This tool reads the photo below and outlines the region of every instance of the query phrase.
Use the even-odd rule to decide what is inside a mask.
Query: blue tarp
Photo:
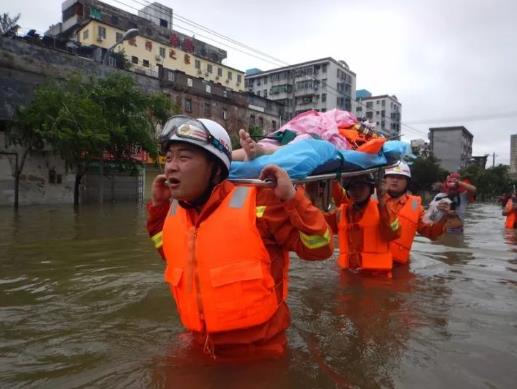
[[[292,179],[302,179],[312,174],[321,174],[339,170],[344,171],[356,171],[394,163],[410,153],[410,148],[407,143],[399,141],[387,141],[378,155],[351,150],[338,150],[334,145],[327,141],[312,139],[307,139],[285,145],[272,154],[264,155],[253,160],[244,162],[238,161],[231,162],[230,179],[257,178],[264,167],[270,164],[275,164],[285,169]]]

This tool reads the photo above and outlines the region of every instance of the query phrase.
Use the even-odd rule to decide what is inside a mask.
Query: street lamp
[[[107,60],[111,53],[117,45],[121,44],[123,41],[132,39],[138,35],[139,33],[138,29],[134,28],[127,30],[118,41],[117,41],[109,48],[108,49],[103,59],[102,63],[104,66],[107,62]]]

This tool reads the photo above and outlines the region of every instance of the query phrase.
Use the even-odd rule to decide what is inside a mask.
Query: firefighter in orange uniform
[[[439,204],[438,209],[443,212],[443,217],[435,223],[423,221],[425,212],[421,200],[420,196],[414,196],[407,193],[409,183],[411,179],[411,173],[410,168],[405,162],[401,162],[396,166],[386,170],[384,175],[386,192],[382,197],[391,214],[396,215],[400,223],[401,230],[400,237],[390,242],[390,247],[394,263],[407,264],[409,261],[410,252],[416,232],[432,240],[435,240],[444,233],[449,214],[452,214],[449,203],[445,202]],[[344,196],[344,191],[339,187],[334,189],[333,194],[334,200],[338,205]]]
[[[502,213],[503,216],[506,216],[505,224],[505,228],[510,229],[517,229],[517,195],[514,193],[507,201],[503,210]]]
[[[334,233],[338,235],[340,252],[337,264],[343,269],[357,270],[373,272],[384,272],[390,275],[393,264],[390,248],[390,242],[400,237],[400,224],[396,215],[392,214],[386,206],[382,198],[379,202],[371,197],[375,189],[375,179],[370,175],[360,175],[348,179],[343,183],[347,194],[341,198],[340,208],[327,214],[326,218]]]
[[[272,178],[277,185],[273,188],[235,185],[227,180],[231,159],[231,142],[226,130],[216,122],[206,119],[195,119],[179,114],[167,120],[159,141],[166,155],[165,172],[153,181],[152,200],[148,207],[147,227],[151,237],[166,263],[165,279],[175,300],[179,316],[183,325],[210,356],[224,360],[280,357],[286,349],[285,331],[291,321],[286,303],[287,295],[288,251],[295,251],[300,258],[316,260],[326,259],[332,255],[333,247],[330,230],[322,214],[305,196],[302,188],[294,188],[285,170],[271,164],[262,171],[261,178]]]

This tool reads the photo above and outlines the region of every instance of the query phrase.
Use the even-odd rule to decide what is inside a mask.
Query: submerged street
[[[41,207],[23,207],[17,215],[9,208],[0,208],[0,326],[0,386],[51,388],[106,387],[249,388],[420,387],[425,388],[460,387],[514,387],[517,376],[517,231],[504,230],[500,206],[474,203],[468,208],[464,236],[450,236],[433,243],[418,236],[413,247],[411,266],[394,269],[393,278],[374,278],[339,272],[334,260],[311,262],[291,258],[289,302],[293,321],[288,332],[290,353],[281,360],[237,365],[215,364],[189,347],[189,339],[181,327],[167,286],[163,281],[163,263],[145,232],[145,208],[127,204],[83,206],[77,214],[71,206]]]

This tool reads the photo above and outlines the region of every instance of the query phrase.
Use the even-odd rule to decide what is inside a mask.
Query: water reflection
[[[266,387],[326,388],[345,387],[457,387],[473,386],[513,387],[517,377],[517,231],[504,230],[499,207],[479,204],[470,207],[463,236],[450,237],[435,243],[419,237],[415,240],[410,267],[395,268],[392,279],[360,275],[338,271],[335,261],[309,262],[292,258],[289,300],[293,323],[288,333],[290,352],[281,360],[240,365],[215,364],[189,345],[189,337],[184,334],[163,279],[163,264],[155,252],[145,232],[144,210],[131,204],[120,204],[113,206],[87,207],[74,214],[72,207],[29,207],[15,214],[9,209],[0,209],[0,387]]]

